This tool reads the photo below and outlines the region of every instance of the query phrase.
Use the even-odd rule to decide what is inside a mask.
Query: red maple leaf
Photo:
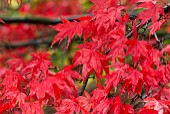
[[[143,67],[143,70],[141,71],[143,75],[143,79],[145,83],[146,84],[150,87],[157,87],[158,83],[158,80],[156,80],[157,76],[156,78],[156,71],[149,67]]]
[[[115,90],[116,91],[118,83],[120,82],[120,78],[121,74],[118,72],[114,72],[108,75],[106,75],[107,81],[106,82],[107,86],[106,84],[107,92],[109,93],[113,86]]]
[[[53,41],[51,46],[52,46],[57,42],[61,43],[61,41],[65,39],[67,36],[68,38],[68,43],[67,47],[68,47],[72,39],[75,35],[78,35],[78,37],[81,37],[85,26],[89,23],[86,21],[91,19],[86,17],[81,17],[81,19],[79,18],[78,20],[82,20],[79,22],[75,21],[71,22],[67,20],[63,19],[62,20],[63,23],[61,24],[59,24],[53,27],[54,29],[55,30],[59,32],[55,37]]]
[[[14,57],[16,58],[11,58],[10,61],[9,59],[7,63],[9,64],[11,70],[16,71],[20,71],[25,65],[25,61],[18,57]]]
[[[112,63],[116,62],[116,58],[118,57],[120,58],[124,58],[125,56],[124,48],[125,50],[126,48],[127,47],[125,43],[126,43],[127,39],[124,35],[124,33],[122,29],[122,28],[115,27],[115,29],[109,32],[109,34],[113,39],[107,41],[109,42],[110,42],[107,48],[110,49],[108,56],[108,57],[112,57]],[[104,40],[106,41],[108,40]]]
[[[159,77],[160,77],[160,82],[161,80],[160,84],[161,83],[164,85],[168,85],[170,79],[169,74],[170,76],[170,65],[169,67],[170,64],[166,65],[167,66],[163,65],[157,66],[159,67],[155,70],[158,72],[156,72]]]
[[[109,93],[113,86],[115,90],[116,91],[118,83],[120,82],[121,78],[121,76],[126,75],[126,71],[129,66],[127,64],[121,63],[115,63],[111,66],[113,66],[114,70],[113,72],[107,75],[106,74],[106,79],[107,79],[105,83],[106,83],[106,92]]]
[[[95,107],[94,106],[94,103],[92,102],[91,97],[88,93],[89,92],[84,91],[84,95],[86,96],[79,96],[77,99],[77,100],[79,103],[79,105],[89,112],[90,112],[91,108]]]
[[[77,51],[73,59],[74,64],[75,66],[79,65],[83,65],[82,72],[83,81],[92,71],[95,71],[98,79],[102,78],[101,77],[102,70],[106,67],[105,64],[106,66],[105,61],[106,63],[106,57],[100,53],[100,52],[96,50],[91,48],[92,47],[90,43],[90,45],[88,44],[84,44],[86,45],[79,45],[80,50]]]
[[[72,113],[78,114],[82,113],[83,114],[89,114],[89,112],[82,107],[80,105],[78,102],[78,101],[75,97],[71,96],[70,95],[70,99],[66,99],[62,100],[62,101],[59,107],[56,108],[57,112],[56,114],[74,114]]]
[[[125,75],[123,75],[123,78],[125,81],[126,88],[127,86],[128,85],[130,84],[132,86],[132,90],[135,92],[140,93],[142,90],[143,78],[143,74],[140,72],[130,67],[127,69],[127,72],[129,72]],[[129,83],[127,84],[126,85],[126,81]],[[121,87],[124,87],[124,83],[123,86]]]
[[[24,83],[24,79],[20,74],[13,72],[9,70],[7,70],[5,75],[3,76],[5,76],[1,84],[1,85],[3,88],[1,89],[1,93],[0,102],[3,102],[3,108],[4,110],[10,108],[10,109],[14,108],[18,103],[19,105],[25,102],[26,94],[24,92],[22,87]]]
[[[135,114],[134,110],[132,106],[128,104],[124,104],[126,105],[123,105],[121,110],[121,114]]]
[[[150,1],[145,1],[147,2],[144,2],[138,5],[135,9],[143,8],[146,9],[138,14],[137,19],[138,21],[138,19],[141,20],[141,25],[145,24],[150,18],[152,20],[152,24],[153,23],[157,22],[160,14],[163,15],[164,15],[164,11],[162,7],[160,6],[156,6],[158,5],[154,2]]]
[[[169,97],[170,91],[170,89],[168,88],[164,88],[163,90],[162,88],[161,95],[161,99],[168,100],[170,101],[170,95]]]
[[[8,89],[12,88],[16,88],[20,89],[20,85],[23,80],[24,82],[24,78],[19,74],[15,72],[8,70],[7,69],[5,77],[2,82],[2,83],[0,84],[4,86],[4,90],[7,91],[8,91]]]
[[[64,68],[58,73],[60,73],[68,77],[69,78],[82,79],[82,78],[78,72],[73,70],[74,68],[75,67],[71,65],[68,65],[64,66]],[[73,81],[73,83],[74,83],[74,82]]]
[[[44,55],[42,52],[37,53],[39,54],[34,54],[34,53],[30,55],[34,58],[33,59],[32,61],[28,63],[28,65],[22,69],[22,74],[26,76],[28,78],[33,78],[34,76],[43,77],[43,78],[49,75],[49,67],[53,65],[49,58],[49,54],[45,53]]]
[[[170,101],[166,100],[156,100],[155,98],[151,98],[149,97],[147,98],[143,101],[147,103],[144,105],[145,110],[146,109],[151,109],[155,110],[159,113],[163,113],[165,108],[167,110],[170,112],[169,108],[170,104]]]
[[[97,0],[92,0],[90,1],[94,3],[92,7],[91,6],[91,10],[98,11],[96,10],[104,9],[110,7],[112,2],[115,2],[112,0],[99,0],[101,1]]]
[[[39,83],[35,80],[30,81],[30,83],[26,86],[29,87],[30,87],[30,94],[28,95],[33,96],[35,93],[38,99],[43,99],[44,98],[46,93],[50,95],[54,98],[56,98],[54,92],[53,84],[57,83],[57,78],[53,77],[47,77],[46,79]],[[60,94],[59,95],[60,97]]]
[[[101,85],[98,84],[98,88],[97,88],[92,91],[92,95],[93,95],[91,99],[91,100],[94,104],[94,106],[98,105],[100,102],[101,101],[107,97],[108,93],[106,93],[105,88]]]
[[[110,109],[109,113],[120,114],[122,107],[122,103],[121,98],[118,94],[118,96],[114,97],[112,103],[113,101],[113,103]]]
[[[0,99],[0,101],[4,104],[2,105],[4,110],[11,109],[18,105],[21,106],[23,102],[24,104],[25,102],[26,94],[21,92],[15,88],[11,88],[9,89],[4,92],[3,93],[3,94]]]
[[[43,114],[43,110],[39,101],[34,101],[36,102],[27,102],[23,103],[20,107],[21,109],[23,114]]]
[[[146,108],[142,109],[143,110],[139,111],[139,114],[159,114],[156,110],[150,109],[144,109]]]
[[[96,106],[95,107],[93,110],[92,114],[107,114],[110,108],[110,105],[114,102],[110,99],[109,98],[105,99],[102,99],[104,100],[100,101],[100,103]]]
[[[46,93],[52,96],[55,100],[59,100],[59,99],[61,95],[61,94],[66,97],[67,97],[71,94],[72,95],[77,96],[77,92],[78,93],[72,80],[70,83],[70,79],[67,78],[67,76],[65,76],[59,73],[58,73],[54,76],[50,76],[46,78],[40,82],[39,82],[35,80],[30,81],[30,83],[26,86],[29,87],[30,87],[30,96],[33,96],[35,93],[38,99],[43,99],[45,97]]]
[[[103,26],[105,30],[108,30],[109,27],[114,26],[114,25],[117,19],[121,24],[123,20],[121,19],[123,19],[121,15],[121,11],[125,8],[123,6],[119,6],[117,7],[111,7],[107,9],[103,10],[98,10],[96,14],[95,13],[94,17],[97,21],[96,20],[97,30],[100,30]]]
[[[161,20],[152,24],[149,28],[150,30],[151,28],[149,35],[150,36],[154,34],[157,30],[159,30],[162,25],[166,20],[162,19],[164,20]]]
[[[142,56],[143,57],[148,58],[149,56],[148,50],[152,48],[152,47],[148,42],[144,41],[139,41],[136,39],[132,40],[128,40],[126,43],[129,47],[127,49],[126,55],[132,54],[132,58],[134,61],[135,66],[136,64],[139,60]]]

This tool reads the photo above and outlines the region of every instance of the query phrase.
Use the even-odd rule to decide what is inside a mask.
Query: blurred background
[[[47,21],[47,23],[53,21],[60,20],[60,17],[67,19],[68,18],[74,18],[79,17],[83,14],[87,14],[89,12],[87,11],[90,7],[92,3],[88,0],[22,0],[22,3],[20,3],[20,0],[9,0],[7,5],[7,3],[6,2],[1,0],[0,3],[0,17],[4,20],[5,24],[0,23],[0,62],[1,60],[0,66],[4,66],[5,62],[6,61],[11,57],[24,57],[29,58],[29,53],[39,51],[48,51],[51,55],[52,62],[56,65],[63,67],[64,65],[69,64],[71,59],[74,54],[73,47],[75,46],[74,41],[71,45],[67,50],[65,49],[66,45],[66,41],[63,41],[60,46],[55,45],[53,48],[50,48],[51,43],[57,32],[53,30],[50,24],[45,24]],[[41,24],[37,23],[36,22],[41,22]],[[35,23],[32,23],[33,20]],[[31,19],[31,22],[27,22],[30,21]],[[21,22],[24,21],[25,23]]]

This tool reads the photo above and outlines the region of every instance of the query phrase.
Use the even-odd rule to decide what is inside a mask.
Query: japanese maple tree
[[[40,52],[31,54],[31,60],[22,59],[16,56],[12,56],[7,62],[1,65],[0,72],[0,113],[29,114],[44,114],[43,109],[48,106],[54,110],[56,114],[140,114],[170,114],[170,44],[164,44],[165,40],[170,38],[170,36],[165,38],[157,34],[158,30],[164,28],[169,25],[170,15],[169,17],[170,4],[165,0],[90,0],[93,4],[89,10],[90,15],[77,18],[71,21],[61,17],[62,23],[52,26],[51,27],[58,32],[51,44],[51,48],[56,45],[67,39],[67,44],[65,48],[69,49],[70,43],[78,37],[81,43],[76,46],[77,50],[72,60],[72,64],[59,69],[59,71],[51,70],[52,67],[56,67],[50,59],[50,54],[42,51]],[[93,77],[96,87],[90,92],[85,90],[88,84],[88,80]],[[76,85],[76,81],[82,81],[83,85],[78,89]]]

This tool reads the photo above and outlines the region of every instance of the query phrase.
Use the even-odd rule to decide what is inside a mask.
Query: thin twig
[[[160,41],[158,38],[156,33],[154,33],[155,38],[157,42],[161,42]]]
[[[133,32],[132,30],[125,36],[128,38],[130,38]],[[136,26],[137,30],[138,30],[140,26],[140,24],[139,24]]]
[[[84,81],[81,89],[78,94],[80,95],[78,96],[82,96],[86,87],[88,81],[89,75]]]
[[[136,94],[134,98],[133,97],[130,103],[131,106],[136,100],[137,99],[139,98],[139,94]]]
[[[160,40],[159,39],[156,33],[154,33],[155,38],[157,43],[158,43],[159,47],[159,50],[162,50],[163,46],[163,42]]]
[[[167,4],[167,5],[163,7],[165,13],[168,13],[170,10],[170,3]],[[137,17],[137,15],[133,12],[131,12],[129,18],[131,20],[135,20]],[[140,26],[142,27],[147,24],[152,20],[150,20],[148,21],[144,24],[143,25],[143,26],[140,25],[140,23],[136,26],[137,30],[138,30]],[[133,32],[132,29],[126,36],[127,38],[131,37],[131,36]],[[145,28],[146,29],[148,26]]]

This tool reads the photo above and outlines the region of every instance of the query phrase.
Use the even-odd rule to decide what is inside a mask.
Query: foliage
[[[91,0],[93,4],[89,11],[93,16],[85,16],[78,18],[71,22],[61,17],[62,23],[61,23],[51,27],[58,32],[51,44],[51,48],[57,43],[62,44],[67,38],[67,43],[65,48],[69,49],[71,42],[77,37],[84,41],[76,47],[78,48],[72,60],[72,64],[56,70],[51,70],[51,68],[56,67],[50,60],[50,54],[44,51],[31,54],[31,59],[20,59],[22,58],[14,55],[5,63],[1,63],[0,74],[0,113],[9,113],[11,112],[17,114],[42,114],[45,107],[49,107],[55,109],[55,114],[71,114],[75,113],[90,114],[88,113],[97,114],[148,114],[170,114],[170,90],[169,86],[170,80],[170,45],[168,44],[164,45],[164,40],[161,36],[157,35],[157,31],[165,27],[162,26],[169,24],[169,13],[170,5],[163,0],[129,0],[125,1],[117,0]],[[88,80],[94,75],[96,87],[90,92],[85,91]],[[82,88],[78,89],[75,83],[78,80],[83,82]],[[28,51],[20,48],[21,51],[16,52],[22,55]]]

